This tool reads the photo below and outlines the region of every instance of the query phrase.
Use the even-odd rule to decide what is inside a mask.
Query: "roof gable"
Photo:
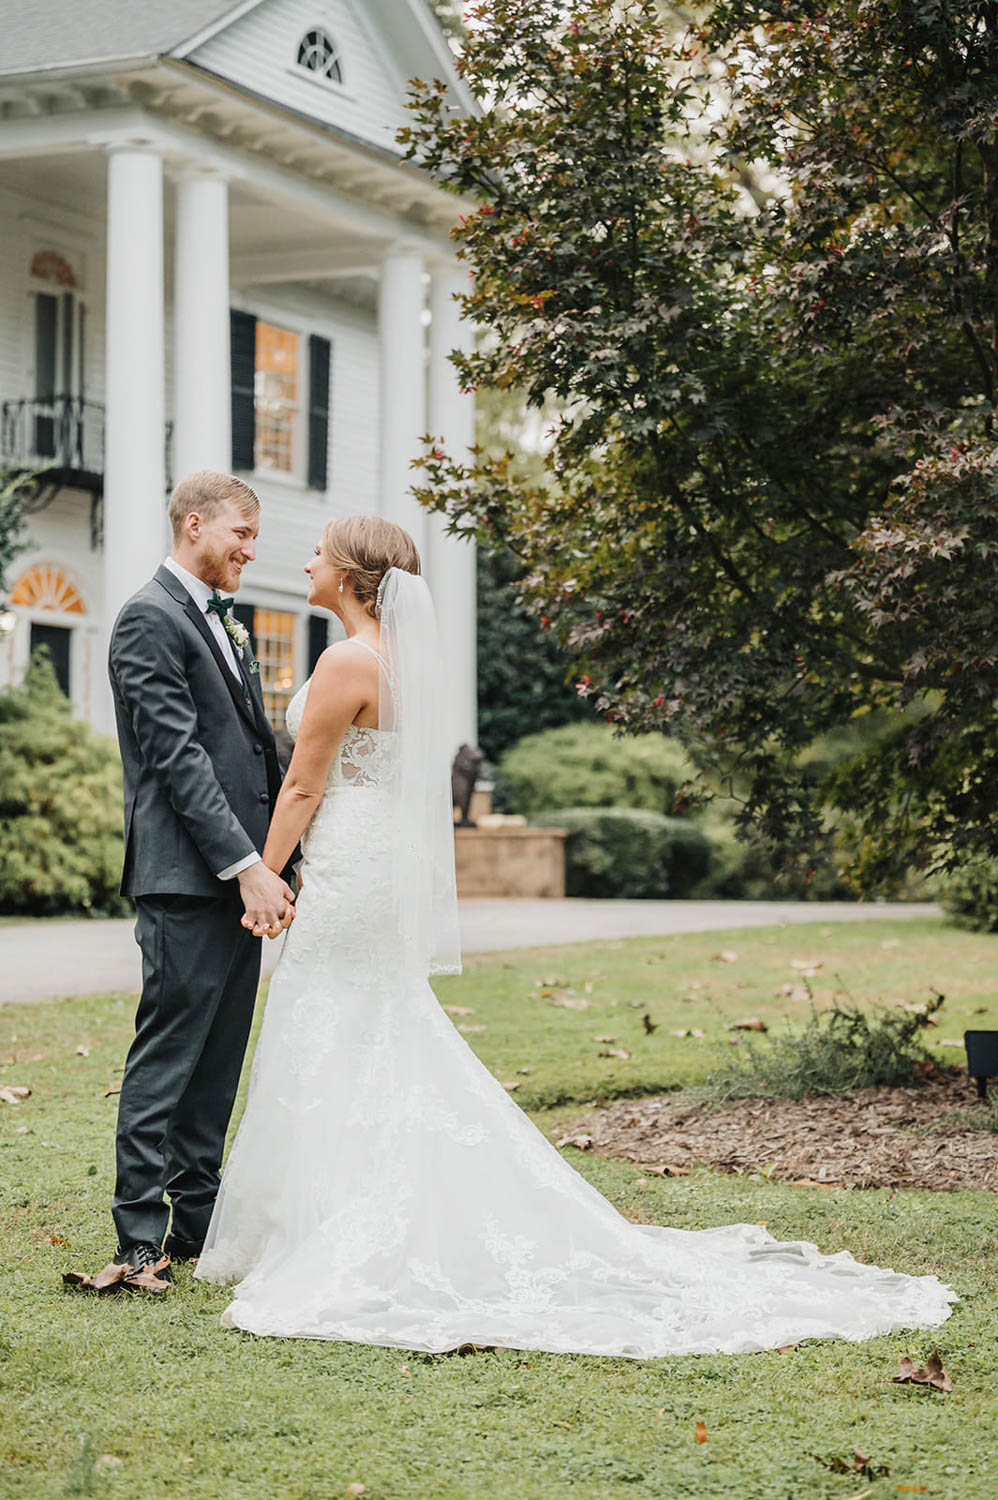
[[[395,133],[406,118],[405,103],[408,79],[418,74],[446,77],[456,86],[453,60],[437,21],[420,0],[247,0],[213,25],[173,50],[172,56],[243,89],[384,150],[396,154]]]

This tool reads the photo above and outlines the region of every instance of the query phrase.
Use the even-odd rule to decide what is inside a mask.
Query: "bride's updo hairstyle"
[[[412,538],[401,526],[381,516],[367,515],[335,518],[326,523],[322,537],[322,551],[331,563],[349,573],[356,598],[374,617],[379,586],[386,572],[392,567],[417,575],[421,572],[420,558]]]

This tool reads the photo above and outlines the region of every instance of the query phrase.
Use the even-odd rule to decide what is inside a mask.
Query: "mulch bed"
[[[615,1102],[564,1127],[559,1142],[631,1161],[668,1176],[700,1165],[740,1174],[768,1171],[773,1178],[824,1186],[877,1187],[919,1187],[942,1191],[968,1188],[998,1191],[998,1133],[967,1128],[951,1112],[973,1118],[987,1108],[977,1101],[975,1084],[963,1074],[950,1075],[909,1088],[870,1087],[839,1098],[813,1095],[797,1101],[774,1099],[694,1102],[677,1095]]]

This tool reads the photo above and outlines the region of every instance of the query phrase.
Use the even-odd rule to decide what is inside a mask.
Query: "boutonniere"
[[[243,656],[250,646],[250,635],[245,626],[236,618],[226,613],[223,619],[224,628]],[[251,656],[246,666],[251,675],[256,675],[259,671],[259,662]]]

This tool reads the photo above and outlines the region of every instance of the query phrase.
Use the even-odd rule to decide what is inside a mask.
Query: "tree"
[[[25,544],[22,539],[23,525],[23,498],[25,479],[23,473],[6,474],[0,473],[0,606],[7,589],[7,573],[13,560],[24,548]]]
[[[534,405],[555,397],[564,405],[544,484],[522,483],[511,457],[479,452],[467,467],[428,447],[419,498],[524,561],[524,603],[580,662],[582,687],[621,730],[677,733],[699,759],[731,776],[743,795],[742,821],[787,859],[808,862],[825,837],[830,805],[847,813],[856,880],[880,889],[908,865],[998,851],[998,464],[993,436],[998,327],[998,5],[957,0],[845,0],[809,13],[798,4],[717,0],[706,19],[677,36],[649,1],[492,0],[479,6],[459,63],[482,112],[457,119],[437,83],[416,83],[403,139],[411,156],[481,208],[463,216],[454,238],[475,277],[464,311],[488,332],[476,351],[455,360],[467,386],[522,389]],[[872,710],[889,711],[891,727],[842,770],[818,776],[803,754],[818,736]],[[744,192],[746,164],[774,189]]]

